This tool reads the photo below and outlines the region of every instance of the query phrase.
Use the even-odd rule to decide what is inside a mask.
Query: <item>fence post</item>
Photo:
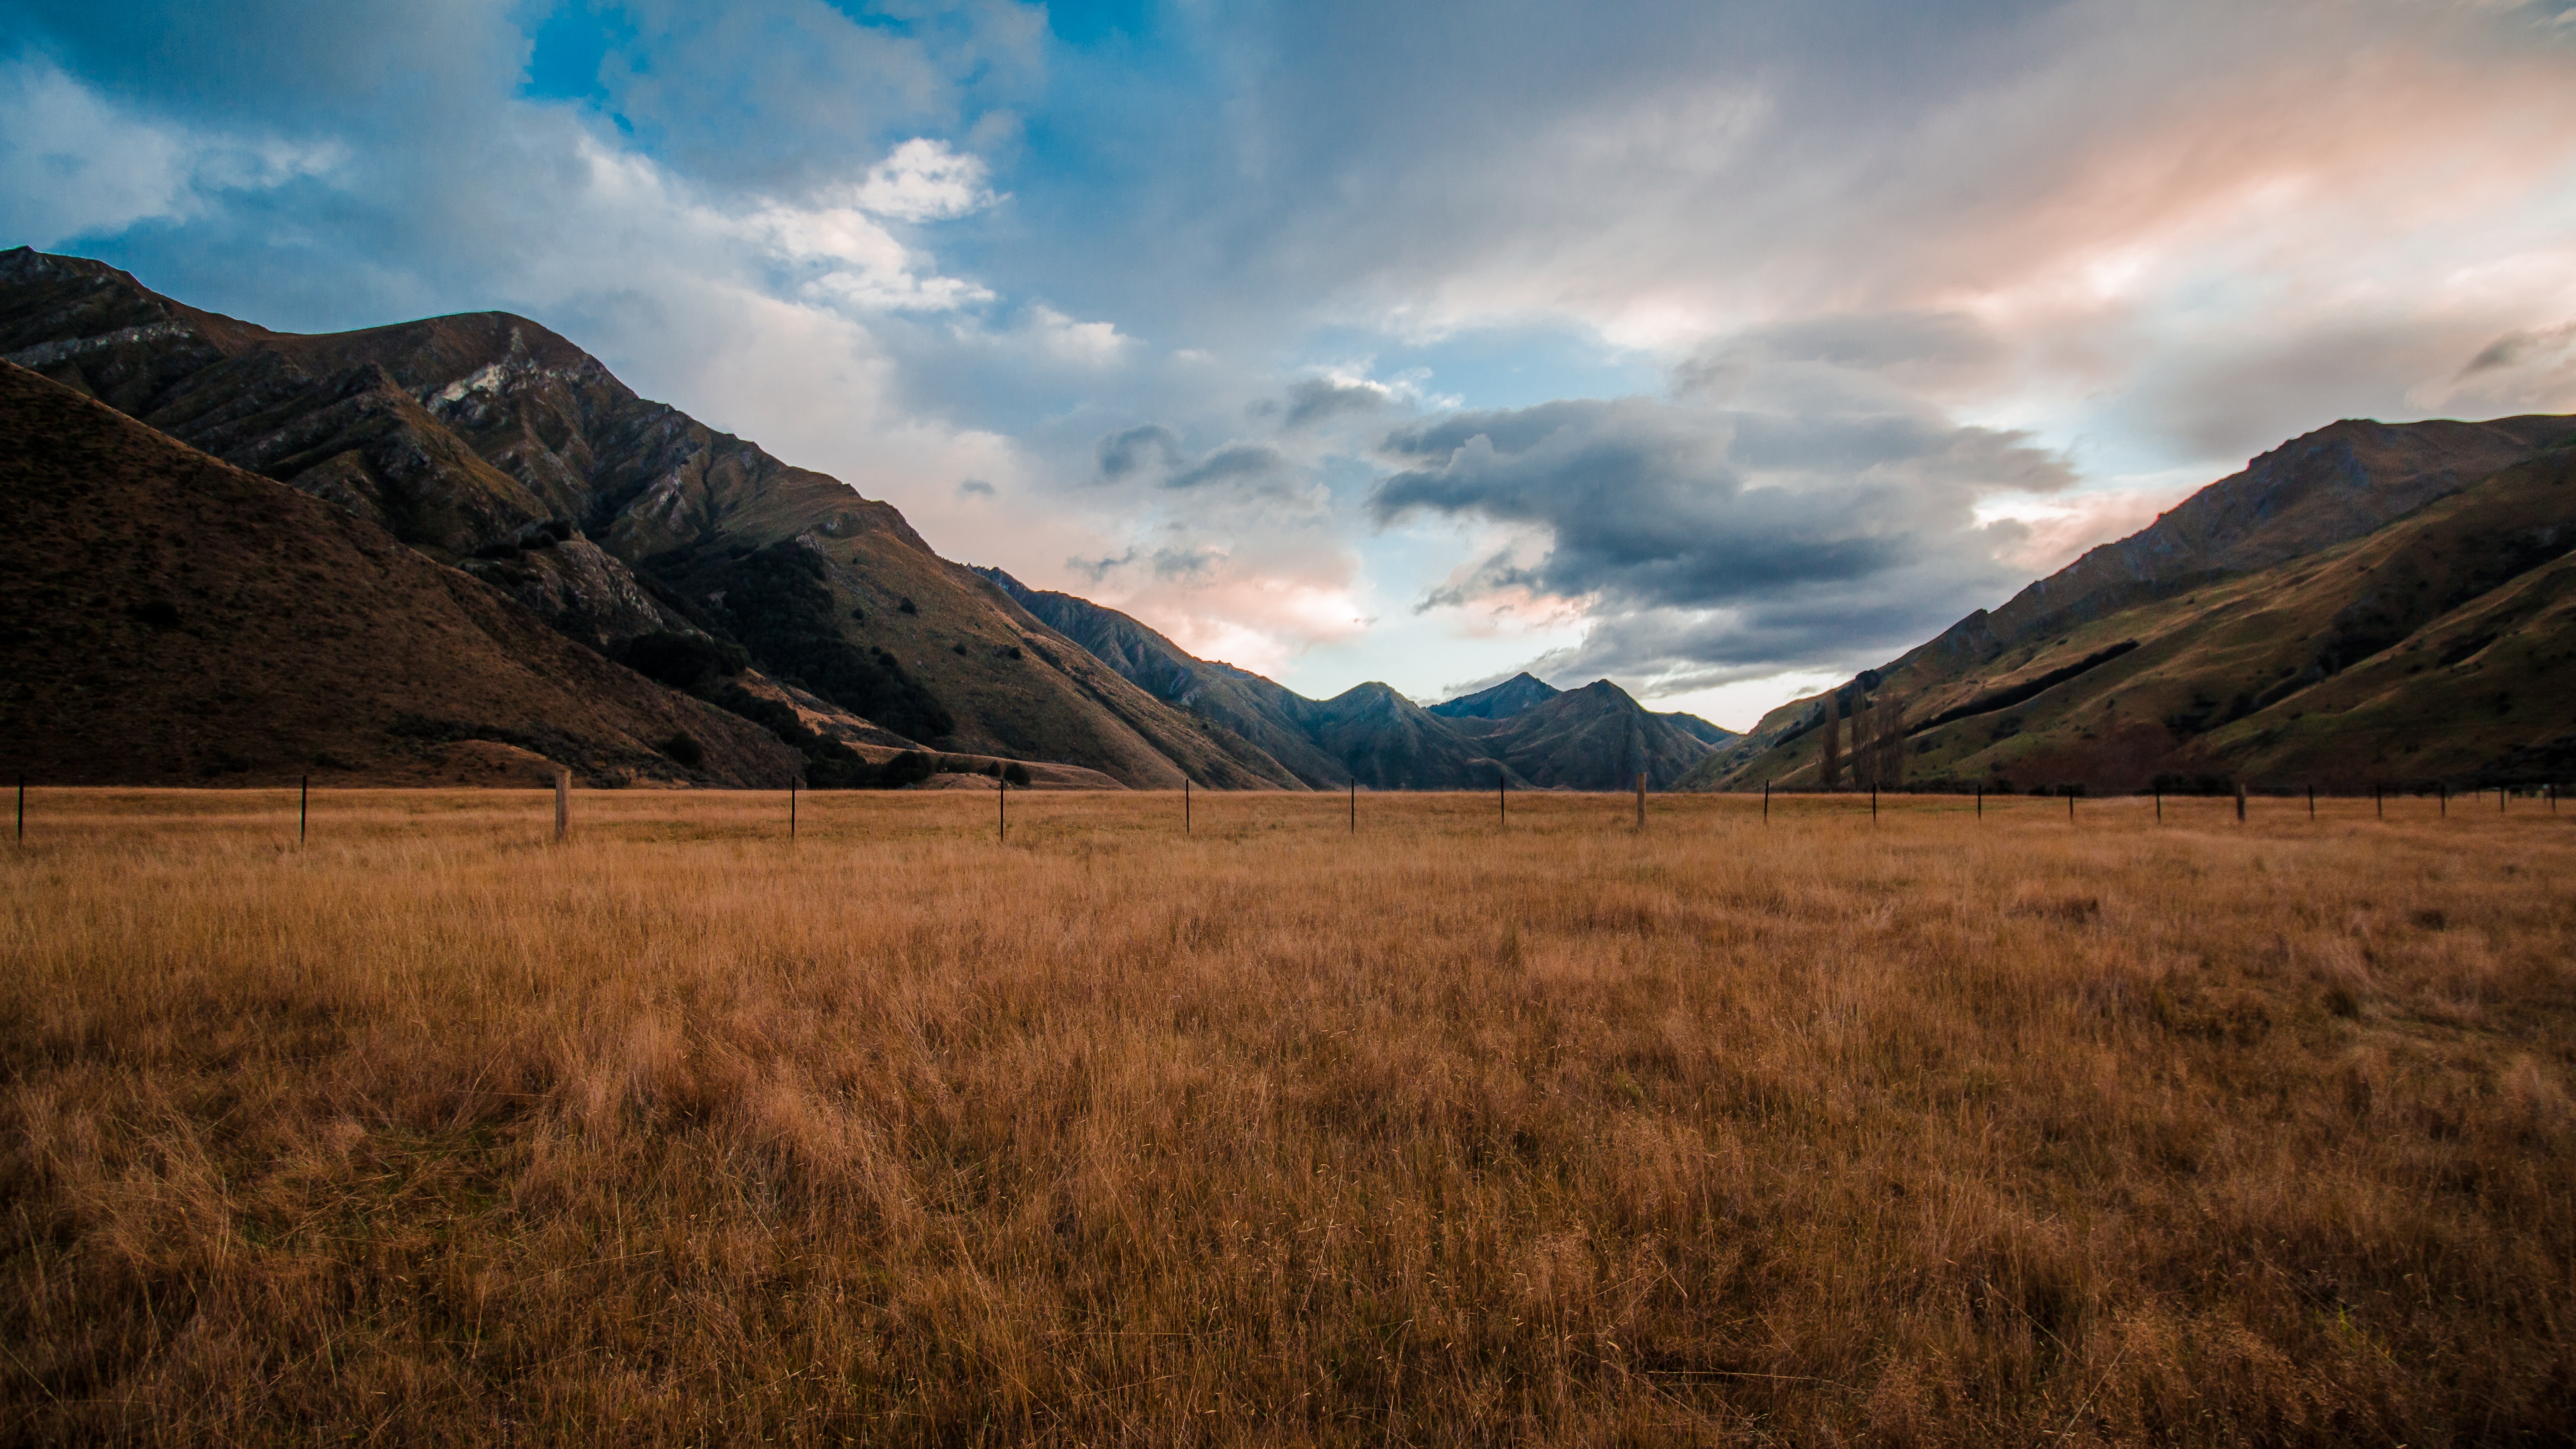
[[[797,787],[795,782],[791,779],[790,792],[790,831],[791,843],[795,840],[797,833]]]
[[[2439,803],[2439,813],[2441,818],[2447,818],[2447,782],[2437,785],[2437,795]]]
[[[1982,786],[1975,789],[1975,804],[1976,818],[1981,821],[1982,817]]]
[[[299,792],[299,846],[303,845],[307,837],[309,820],[309,774],[301,777]]]
[[[1874,825],[1878,817],[1878,791],[1876,786],[1873,782],[1870,795],[1871,811],[1871,817]]]
[[[1645,827],[1645,801],[1647,781],[1647,773],[1640,770],[1636,776],[1636,829],[1641,832]]]
[[[2315,818],[2315,790],[2312,784],[2307,787],[2307,795],[2308,815],[2312,823]]]
[[[1349,833],[1355,836],[1356,832],[1356,776],[1354,775],[1350,788],[1350,806]]]
[[[559,766],[555,782],[555,840],[560,844],[568,838],[569,813],[569,785],[570,773],[568,768]]]
[[[997,795],[997,843],[1007,843],[1007,805],[1008,779],[1005,775],[998,778],[999,788]]]
[[[2508,792],[2507,787],[2500,785],[2498,790],[2499,804],[2499,814],[2505,813]]]
[[[16,839],[19,844],[23,844],[25,829],[26,801],[26,779],[24,774],[20,773],[17,778],[16,797]]]
[[[1769,815],[1770,783],[1766,780],[1763,785],[1762,814],[1763,821],[1767,824]]]
[[[2073,788],[2069,787],[2067,791],[2067,805],[2070,824],[2075,821],[2075,804],[2076,796]]]
[[[2384,821],[2384,810],[2383,789],[2382,785],[2374,784],[2374,803],[2375,817]]]
[[[1192,832],[1191,807],[1191,783],[1189,777],[1185,773],[1184,782],[1184,813],[1185,835]]]
[[[2236,787],[2235,805],[2237,822],[2241,825],[2246,821],[2246,788],[2240,781]]]
[[[1507,792],[1507,776],[1502,766],[1498,764],[1498,820],[1502,826],[1507,827],[1508,821]]]
[[[2161,791],[2158,789],[2153,792],[2155,801],[2155,822],[2160,825],[2162,820],[2161,803]]]

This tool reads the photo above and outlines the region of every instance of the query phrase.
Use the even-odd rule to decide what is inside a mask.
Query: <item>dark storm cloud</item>
[[[1633,399],[1613,402],[1570,401],[1517,410],[1460,414],[1389,435],[1380,451],[1399,468],[1370,500],[1381,524],[1423,512],[1542,527],[1551,539],[1543,560],[1491,583],[1521,584],[1563,597],[1594,596],[1618,608],[1727,608],[1826,585],[1843,589],[1897,576],[1930,574],[1993,584],[2005,576],[1973,532],[1975,499],[1999,488],[2058,488],[2069,480],[2063,464],[2017,435],[1905,415],[1850,419],[1716,412]]]

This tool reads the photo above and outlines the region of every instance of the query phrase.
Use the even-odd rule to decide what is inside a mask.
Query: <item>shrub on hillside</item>
[[[896,755],[879,767],[879,788],[899,788],[928,779],[937,772],[936,762],[929,755],[919,751],[906,750]]]
[[[747,652],[738,645],[699,634],[661,631],[631,639],[620,652],[620,660],[628,667],[667,686],[699,694],[716,678],[738,674],[750,664]]]

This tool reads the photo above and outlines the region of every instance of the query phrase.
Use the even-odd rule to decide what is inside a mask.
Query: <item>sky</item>
[[[540,0],[0,0],[0,241],[104,258],[177,299],[286,330],[329,331],[457,311],[509,309],[567,335],[638,391],[897,505],[940,553],[1125,609],[1183,645],[1322,697],[1374,678],[1427,702],[1528,670],[1561,687],[1607,676],[1651,703],[1747,728],[1765,709],[1891,658],[2292,437],[2334,421],[2576,411],[2576,0],[2245,0],[1343,3]]]

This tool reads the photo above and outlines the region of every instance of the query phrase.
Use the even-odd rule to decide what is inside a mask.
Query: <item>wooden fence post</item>
[[[1184,813],[1185,835],[1192,832],[1191,807],[1191,781],[1185,774],[1184,781]]]
[[[2235,802],[2237,822],[2241,825],[2246,821],[2246,788],[2240,781],[2236,787],[2236,795]]]
[[[2447,782],[2437,785],[2437,796],[2439,804],[2439,814],[2441,818],[2447,818]]]
[[[569,787],[570,773],[568,768],[559,766],[555,782],[555,839],[559,844],[567,840],[569,821]]]
[[[17,777],[16,800],[16,839],[19,844],[23,844],[25,829],[26,803],[26,776],[22,773]]]
[[[1645,827],[1645,801],[1647,781],[1647,773],[1640,770],[1636,776],[1636,829],[1641,832]]]
[[[309,774],[301,777],[299,792],[299,846],[304,844],[308,834],[309,816]]]
[[[2155,822],[2160,825],[2162,820],[2161,801],[2161,793],[2160,788],[2154,791],[2155,811]]]
[[[1507,791],[1507,774],[1498,763],[1498,820],[1501,825],[1507,828],[1508,820]]]
[[[998,778],[999,788],[997,795],[997,842],[1007,843],[1007,807],[1008,777],[1005,775]]]
[[[1356,776],[1354,775],[1350,788],[1349,825],[1349,833],[1355,836],[1356,832]]]
[[[2315,790],[2312,783],[2307,789],[2308,816],[2312,822],[2315,818]]]
[[[1976,820],[1982,821],[1982,786],[1975,788],[1975,804]]]
[[[1769,817],[1770,783],[1766,780],[1763,785],[1762,816],[1763,821],[1767,824]]]
[[[1877,786],[1873,782],[1870,793],[1871,817],[1874,825],[1878,817],[1878,793]]]
[[[790,837],[792,842],[797,838],[797,784],[791,779],[790,790]]]

